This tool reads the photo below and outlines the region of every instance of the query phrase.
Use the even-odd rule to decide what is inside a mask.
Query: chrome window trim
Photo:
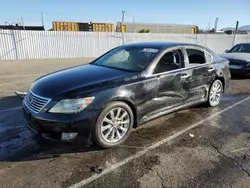
[[[150,66],[150,68],[148,68],[146,76],[147,78],[160,76],[163,75],[170,75],[174,73],[188,70],[193,69],[199,68],[205,66],[210,65],[212,64],[214,59],[213,55],[201,46],[189,45],[179,45],[181,46],[177,46],[169,48],[166,49],[161,52],[160,53],[153,61]],[[183,52],[184,60],[184,65],[185,67],[174,70],[169,71],[155,74],[153,74],[153,72],[160,59],[166,54],[164,53],[170,52],[168,51],[178,50],[178,49],[182,51]],[[207,63],[190,66],[189,62],[190,61],[186,62],[187,60],[185,56],[185,53],[187,56],[186,48],[191,49],[189,48],[194,49],[205,52],[206,53],[211,56],[211,61]],[[183,51],[184,49],[185,51],[185,52]],[[188,56],[187,57],[188,59]]]

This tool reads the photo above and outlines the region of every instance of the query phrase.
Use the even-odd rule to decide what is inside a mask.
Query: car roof
[[[126,44],[123,46],[132,47],[137,47],[154,48],[166,48],[178,46],[186,46],[190,45],[199,47],[203,47],[202,46],[195,44],[189,43],[173,42],[137,42],[139,43],[134,43]]]
[[[250,43],[246,42],[242,42],[244,43],[239,43],[235,45],[244,45],[245,44],[250,45]]]

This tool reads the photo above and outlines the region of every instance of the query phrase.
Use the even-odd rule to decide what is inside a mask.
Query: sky
[[[147,22],[177,24],[185,24],[196,25],[201,29],[206,29],[210,22],[210,28],[213,28],[216,17],[218,17],[218,29],[221,29],[225,27],[235,27],[236,21],[239,21],[239,26],[250,25],[250,0],[167,0],[115,0],[33,0],[1,0],[0,25],[4,25],[7,22],[21,22],[22,17],[25,25],[41,25],[41,13],[42,11],[45,28],[48,29],[52,28],[52,22],[57,21],[97,22],[116,23],[122,19],[122,11],[125,11],[124,22]]]

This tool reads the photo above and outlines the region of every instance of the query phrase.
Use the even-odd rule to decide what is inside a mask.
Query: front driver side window
[[[159,62],[158,63],[154,71],[154,74],[156,74],[170,71],[175,70],[181,68],[183,68],[184,62],[184,58],[181,50],[172,50],[174,51],[170,51],[163,55]]]

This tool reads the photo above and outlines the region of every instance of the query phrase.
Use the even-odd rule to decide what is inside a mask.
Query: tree
[[[47,31],[54,31],[54,29],[52,28]]]
[[[215,31],[214,27],[213,29],[210,30],[209,33],[214,33]]]
[[[150,31],[150,29],[143,29],[139,30],[139,33],[149,33]]]

